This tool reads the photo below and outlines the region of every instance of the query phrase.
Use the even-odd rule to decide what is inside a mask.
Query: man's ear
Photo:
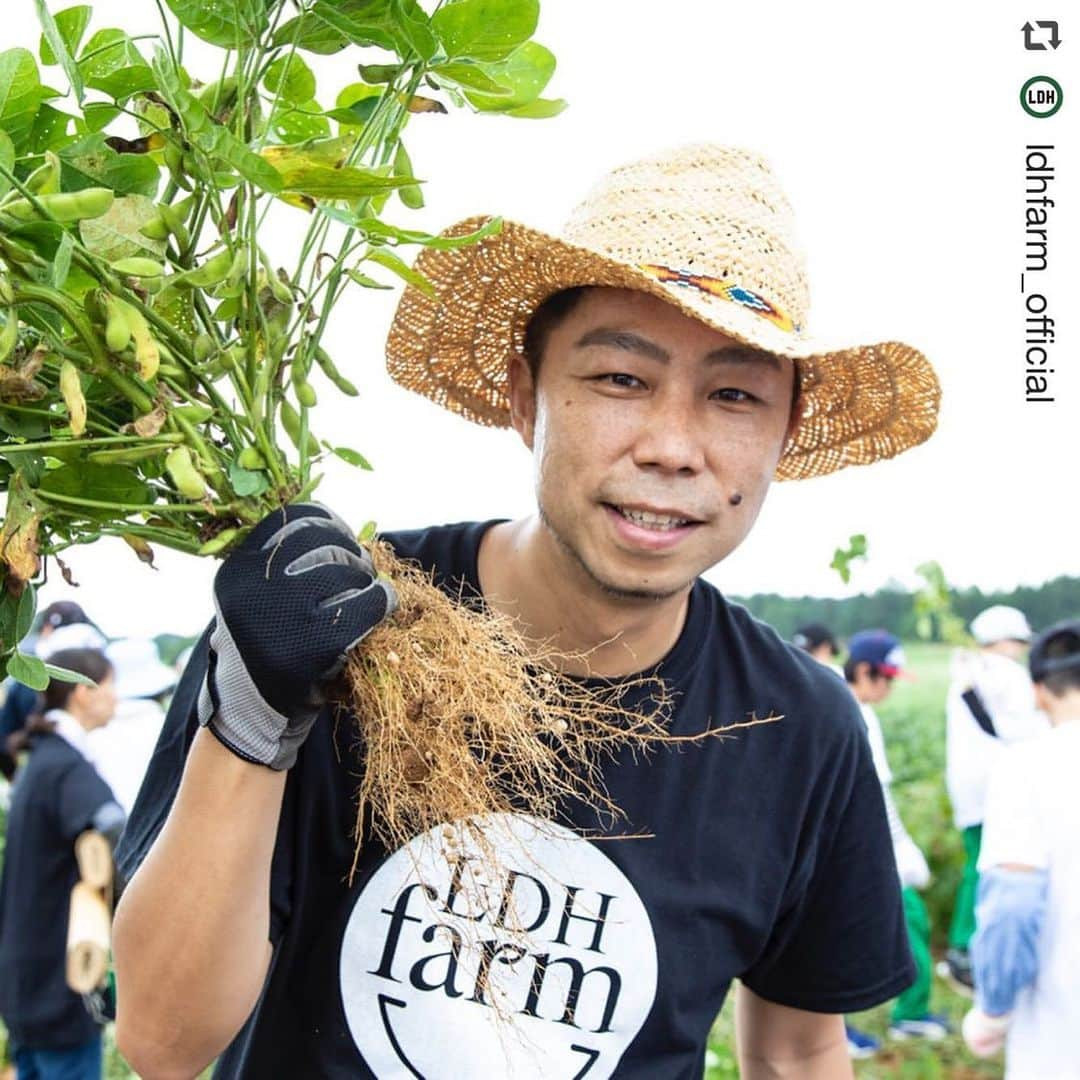
[[[536,397],[534,381],[527,362],[520,354],[516,354],[510,359],[509,370],[509,395],[511,424],[529,449],[533,450],[536,411]]]

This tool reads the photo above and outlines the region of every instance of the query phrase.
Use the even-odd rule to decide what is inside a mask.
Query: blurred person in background
[[[994,764],[986,797],[975,930],[971,942],[976,1004],[964,1019],[963,1032],[970,1049],[986,1057],[1005,1047],[1007,1080],[1079,1080],[1080,1071],[1080,842],[1080,620],[1071,620],[1045,630],[1032,645],[1029,663],[1036,701],[1049,718],[1050,729],[1020,745],[1009,747]]]
[[[44,692],[44,715],[34,715],[24,729],[6,740],[13,757],[28,751],[28,759],[15,781],[7,824],[3,868],[0,877],[0,1014],[7,1028],[19,1080],[99,1080],[102,1069],[101,1027],[89,1015],[81,997],[66,985],[66,952],[70,897],[80,874],[73,845],[85,830],[97,830],[114,845],[124,824],[123,810],[86,756],[89,733],[109,723],[116,705],[111,665],[101,651],[73,648],[52,654],[52,662],[93,680],[96,686],[52,680]]]
[[[894,679],[905,675],[906,660],[899,639],[884,629],[859,631],[848,642],[849,655],[844,665],[844,676],[862,711],[874,763],[882,789],[902,892],[906,925],[917,971],[916,981],[895,1001],[890,1020],[889,1035],[895,1039],[923,1038],[938,1042],[950,1032],[946,1018],[928,1011],[933,971],[930,949],[930,919],[919,891],[929,884],[931,875],[925,857],[906,829],[891,794],[892,772],[888,762],[881,724],[873,706],[885,700],[892,693]],[[863,1040],[871,1038],[850,1028],[849,1039],[860,1036]]]
[[[949,948],[939,973],[959,991],[971,996],[972,978],[968,949],[974,929],[979,857],[987,786],[991,770],[1005,744],[1022,741],[1047,730],[1047,718],[1037,708],[1030,678],[1021,661],[1032,632],[1024,613],[1014,607],[995,605],[979,613],[969,626],[978,650],[959,650],[954,654],[946,703],[946,784],[957,828],[962,832],[966,861],[954,903],[948,938]]]
[[[75,647],[104,648],[105,638],[91,622],[80,605],[71,601],[57,601],[44,608],[36,618],[34,628],[22,644],[22,651],[46,659],[49,653],[58,649]],[[14,762],[2,750],[7,737],[22,729],[32,714],[39,710],[40,700],[38,692],[23,684],[9,678],[4,681],[5,694],[0,716],[0,773],[10,779],[14,769]],[[73,631],[69,627],[81,628]]]
[[[156,646],[151,639],[131,638],[111,641],[104,651],[115,671],[115,690],[118,701],[113,719],[108,725],[92,732],[88,739],[88,756],[111,789],[126,814],[130,814],[165,719],[165,705],[178,680],[176,669],[162,662]]]
[[[819,622],[810,622],[799,627],[792,638],[792,643],[841,677],[843,676],[842,668],[835,662],[842,652],[833,633],[828,626]]]

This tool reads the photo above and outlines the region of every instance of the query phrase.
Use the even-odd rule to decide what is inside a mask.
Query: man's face
[[[672,306],[648,294],[625,290],[592,288],[549,335],[535,386],[524,361],[517,357],[510,368],[513,424],[534,454],[538,503],[542,518],[560,545],[607,595],[661,599],[682,591],[703,571],[726,557],[746,536],[758,514],[789,431],[794,373],[792,362],[747,347],[685,315]]]

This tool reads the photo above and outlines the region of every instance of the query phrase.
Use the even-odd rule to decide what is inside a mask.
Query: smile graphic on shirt
[[[350,1032],[363,1058],[376,1076],[452,1080],[489,1076],[601,1080],[610,1076],[651,1010],[657,987],[657,952],[650,918],[629,880],[597,847],[554,823],[501,815],[484,832],[496,851],[501,881],[483,881],[483,856],[466,829],[453,830],[457,850],[448,850],[440,828],[418,837],[387,859],[360,892],[346,927],[340,954],[341,995]]]

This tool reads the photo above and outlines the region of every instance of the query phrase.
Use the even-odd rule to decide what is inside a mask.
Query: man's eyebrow
[[[665,364],[671,360],[668,352],[653,342],[633,332],[608,328],[595,328],[586,332],[575,344],[575,348],[584,348],[597,345],[613,347],[624,351],[636,353]]]
[[[778,371],[782,370],[782,365],[780,360],[776,355],[764,350],[737,343],[736,344],[711,351],[705,358],[706,362],[717,363],[752,364],[764,365]]]
[[[670,362],[670,354],[657,344],[631,331],[600,327],[588,331],[574,344],[577,349],[596,345],[612,347],[629,352],[633,352],[665,364]],[[710,351],[704,358],[707,363],[744,364],[758,364],[780,371],[782,366],[779,358],[770,352],[739,343]]]

